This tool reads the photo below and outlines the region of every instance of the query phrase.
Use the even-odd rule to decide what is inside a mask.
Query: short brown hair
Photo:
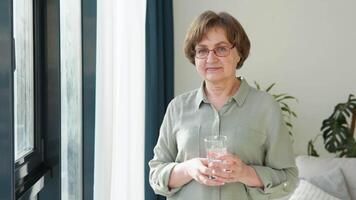
[[[241,59],[240,60],[236,67],[237,69],[241,68],[244,62],[247,58],[249,54],[250,48],[250,42],[248,37],[240,23],[232,16],[225,12],[216,13],[210,10],[204,12],[195,19],[188,30],[185,40],[184,45],[184,49],[185,55],[191,63],[195,65],[195,46],[198,44],[211,28],[219,27],[225,30],[227,39],[231,44],[235,46]]]

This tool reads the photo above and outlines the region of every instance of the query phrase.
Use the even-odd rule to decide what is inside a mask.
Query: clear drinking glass
[[[225,136],[220,135],[216,135],[214,136],[210,136],[204,139],[207,155],[208,162],[208,166],[213,163],[216,162],[220,162],[222,161],[217,158],[219,157],[226,154],[227,152],[227,147],[226,143],[227,141],[227,137]],[[209,178],[213,179],[216,177],[211,176]]]

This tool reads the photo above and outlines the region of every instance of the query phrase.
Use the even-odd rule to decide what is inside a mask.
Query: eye
[[[209,52],[210,51],[206,48],[199,48],[201,49],[196,49],[196,54],[201,55],[208,54]]]
[[[216,52],[219,54],[226,54],[224,53],[228,52],[229,48],[228,50],[228,47],[222,46],[220,47],[216,47]]]

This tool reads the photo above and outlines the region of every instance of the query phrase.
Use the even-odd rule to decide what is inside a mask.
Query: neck
[[[229,97],[234,95],[238,89],[240,85],[240,80],[234,77],[234,78],[229,79],[222,81],[216,82],[212,82],[206,81],[205,84],[205,92],[209,100],[210,99],[217,99],[215,98],[221,99],[225,99]]]

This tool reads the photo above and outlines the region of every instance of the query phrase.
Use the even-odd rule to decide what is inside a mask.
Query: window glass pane
[[[32,151],[34,147],[34,57],[33,34],[33,5],[31,0],[13,0],[13,28],[15,44],[14,43],[16,69],[14,72],[14,109],[15,143],[15,160],[19,159]]]
[[[61,62],[61,169],[62,199],[69,199],[82,200],[82,195],[82,139],[82,75],[81,36],[81,0],[60,0],[60,32]]]

